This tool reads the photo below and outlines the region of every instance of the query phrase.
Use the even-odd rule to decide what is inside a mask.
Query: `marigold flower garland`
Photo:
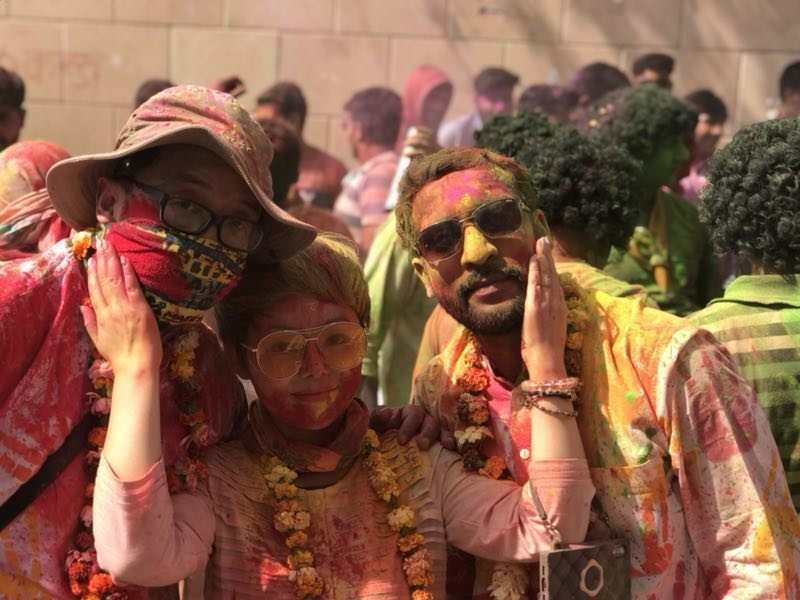
[[[266,484],[274,496],[274,528],[284,535],[284,542],[289,551],[287,562],[289,577],[296,587],[296,599],[307,600],[321,597],[324,590],[324,583],[314,564],[314,557],[309,547],[308,530],[311,516],[307,506],[298,495],[299,488],[293,483],[299,475],[276,456],[262,456],[260,464]],[[387,523],[398,535],[397,548],[402,560],[402,568],[411,592],[411,600],[434,600],[429,589],[434,580],[429,552],[424,547],[425,537],[416,530],[414,510],[407,505],[398,504],[400,491],[396,475],[381,451],[379,436],[372,430],[368,430],[362,442],[362,455],[369,472],[368,478],[375,494],[392,509],[387,516]]]
[[[124,587],[115,585],[111,575],[99,568],[92,531],[92,504],[95,477],[106,435],[110,410],[114,376],[110,364],[96,355],[87,372],[94,390],[86,395],[95,421],[87,437],[88,450],[85,459],[90,481],[85,490],[85,504],[81,512],[78,527],[66,559],[66,568],[71,594],[83,600],[125,600],[129,597]],[[181,422],[187,427],[187,437],[181,442],[187,454],[168,470],[169,492],[193,491],[208,476],[205,466],[198,458],[201,450],[210,443],[211,433],[206,416],[193,399],[200,387],[195,379],[194,365],[196,350],[199,345],[199,335],[197,329],[191,329],[178,337],[173,345],[169,371],[176,384]],[[93,233],[81,232],[72,237],[71,248],[74,256],[79,260],[86,260],[92,251]]]
[[[465,469],[493,479],[510,479],[510,473],[502,456],[485,456],[483,445],[486,440],[493,437],[489,424],[490,420],[489,402],[486,393],[490,381],[477,344],[472,338],[465,349],[465,368],[456,381],[457,388],[463,390],[456,404],[456,427],[454,434]],[[567,374],[572,377],[580,377],[581,363],[581,353],[585,331],[590,318],[580,287],[572,275],[560,273],[559,278],[564,293],[568,311],[567,318],[567,333],[564,358]],[[522,598],[527,588],[528,574],[520,565],[497,563],[493,571],[492,580],[488,589],[493,600],[515,600]]]

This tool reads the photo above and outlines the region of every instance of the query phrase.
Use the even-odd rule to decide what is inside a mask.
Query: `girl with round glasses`
[[[248,426],[238,439],[213,449],[205,457],[209,477],[196,494],[169,495],[159,444],[160,434],[156,395],[158,372],[154,361],[139,358],[157,355],[159,332],[128,265],[107,248],[98,253],[90,270],[90,289],[97,320],[96,344],[116,370],[109,429],[97,478],[93,519],[99,563],[120,580],[147,586],[163,586],[204,570],[204,598],[396,598],[418,600],[444,599],[446,542],[492,560],[530,561],[557,539],[578,543],[585,534],[593,491],[582,449],[570,436],[575,423],[570,415],[533,411],[531,422],[540,443],[531,449],[530,476],[535,488],[466,473],[458,456],[437,445],[427,452],[398,444],[394,431],[379,436],[368,428],[368,413],[357,397],[369,309],[367,289],[355,249],[341,237],[322,235],[307,250],[281,263],[251,270],[217,311],[222,340],[241,377],[252,381],[259,399],[250,406]],[[563,297],[544,298],[557,279],[548,253],[530,283],[541,300],[537,309],[564,318]],[[202,596],[192,581],[187,585],[186,597]],[[498,579],[498,594],[515,581]]]

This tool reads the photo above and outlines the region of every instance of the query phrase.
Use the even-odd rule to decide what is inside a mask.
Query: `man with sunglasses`
[[[740,376],[729,354],[708,334],[671,315],[645,307],[636,299],[614,297],[599,291],[581,291],[570,284],[568,324],[579,334],[569,346],[578,354],[567,368],[581,377],[582,388],[574,408],[597,494],[599,519],[630,543],[633,599],[717,597],[746,598],[797,597],[798,536],[799,528],[769,426],[750,388]],[[526,173],[511,160],[481,149],[444,150],[413,162],[402,183],[397,212],[399,235],[414,254],[413,264],[426,289],[459,324],[442,353],[430,361],[415,382],[415,402],[422,404],[457,438],[465,466],[490,476],[523,478],[533,442],[523,426],[539,406],[522,401],[531,390],[516,387],[533,365],[547,364],[548,357],[522,345],[523,328],[545,326],[524,321],[527,272],[541,261],[535,249],[537,238],[548,234],[547,224],[536,204],[536,189]],[[495,585],[490,570],[479,563],[474,590],[479,595]],[[475,397],[488,400],[488,413],[475,410]],[[546,382],[552,392],[561,382]]]

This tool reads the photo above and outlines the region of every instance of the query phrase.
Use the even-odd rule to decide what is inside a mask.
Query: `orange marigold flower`
[[[75,560],[68,566],[68,576],[71,581],[82,583],[88,583],[91,572],[91,565],[83,560]]]
[[[457,385],[466,391],[473,392],[482,392],[488,387],[489,383],[488,375],[484,369],[472,366],[466,369],[457,380]]]
[[[312,567],[304,567],[296,571],[293,571],[290,575],[290,579],[295,583],[297,590],[297,596],[304,599],[308,596],[320,596],[324,589],[324,584],[316,569]]]
[[[425,587],[433,584],[433,576],[429,552],[425,549],[420,549],[415,552],[403,560],[403,569],[405,573],[408,584],[415,587]]]
[[[306,550],[294,550],[289,556],[287,560],[288,565],[291,570],[297,570],[306,567],[314,566],[314,559],[312,553]]]
[[[397,539],[397,546],[401,553],[405,554],[424,544],[425,540],[424,536],[417,532],[415,532]]]
[[[499,479],[502,475],[506,468],[505,460],[500,456],[492,456],[487,459],[485,465],[477,472],[481,475],[493,479]]]
[[[106,439],[107,429],[106,427],[95,427],[89,432],[88,437],[88,441],[91,446],[98,448],[102,448]]]
[[[434,596],[431,592],[424,590],[414,590],[411,596],[411,600],[434,600]]]
[[[293,484],[285,483],[281,483],[275,485],[272,489],[276,497],[281,499],[292,498],[296,497],[298,491],[297,487]]]
[[[372,429],[368,429],[363,439],[363,445],[365,449],[369,451],[378,449],[380,446],[380,441],[378,436],[376,432]]]
[[[75,234],[70,242],[71,249],[73,254],[77,259],[82,260],[87,257],[89,250],[92,246],[93,236],[91,232],[87,231],[82,231]]]
[[[89,591],[100,594],[110,591],[114,586],[113,580],[110,574],[101,572],[91,576],[89,583]]]
[[[73,595],[80,598],[84,596],[88,589],[87,585],[74,580],[70,580],[70,590]]]
[[[303,531],[295,531],[290,535],[286,538],[285,543],[287,547],[291,549],[300,548],[308,544],[308,538],[307,534]]]

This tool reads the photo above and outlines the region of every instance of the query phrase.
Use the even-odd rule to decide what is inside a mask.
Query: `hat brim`
[[[261,220],[264,234],[261,244],[250,254],[249,259],[259,263],[270,263],[290,257],[310,244],[316,236],[315,228],[293,217],[278,207],[264,191],[251,182],[245,171],[233,158],[223,142],[207,129],[196,125],[188,124],[178,128],[172,127],[161,136],[155,136],[138,144],[111,152],[74,157],[56,163],[47,173],[47,187],[54,206],[62,219],[73,229],[80,230],[95,227],[97,223],[96,212],[96,182],[99,177],[111,175],[116,164],[121,159],[146,149],[177,144],[185,144],[203,147],[216,154],[240,175],[266,214]]]

